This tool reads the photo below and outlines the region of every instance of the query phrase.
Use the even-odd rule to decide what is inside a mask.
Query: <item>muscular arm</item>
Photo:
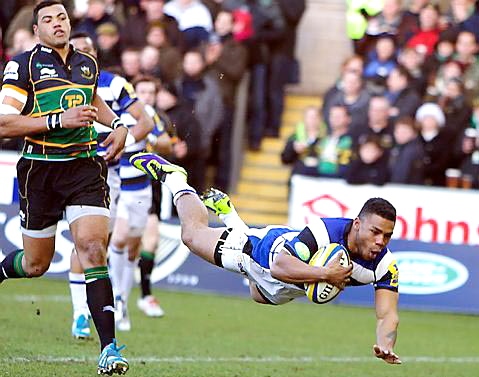
[[[98,117],[97,121],[102,124],[108,127],[110,127],[112,122],[117,116],[98,94],[95,94],[92,103],[93,107],[94,106],[98,109],[97,116]]]
[[[377,289],[375,293],[375,305],[377,322],[376,331],[376,343],[374,350],[376,357],[383,358],[386,362],[395,364],[400,363],[399,358],[394,353],[393,349],[396,342],[397,334],[397,328],[399,323],[398,308],[398,293],[387,289]]]
[[[326,281],[334,285],[339,286],[344,285],[344,281],[350,276],[352,267],[345,268],[339,264],[339,258],[335,258],[328,265],[328,267],[315,267],[301,261],[283,250],[277,256],[271,266],[271,275],[277,279],[287,283],[314,283],[320,281]]]
[[[27,116],[17,115],[9,114],[11,115],[0,115],[0,138],[7,138],[32,135],[39,133],[47,132],[46,122],[45,117],[32,118]]]
[[[136,102],[129,106],[127,110],[136,120],[137,122],[134,126],[129,129],[131,133],[137,141],[144,139],[153,130],[154,126],[153,121],[146,111],[144,105],[140,101],[136,101]]]

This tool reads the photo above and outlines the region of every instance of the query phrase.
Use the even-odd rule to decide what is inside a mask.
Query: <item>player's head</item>
[[[393,205],[385,199],[379,198],[371,198],[365,202],[357,217],[353,222],[351,231],[353,236],[352,239],[354,252],[360,257],[366,260],[373,260],[389,242],[393,232],[396,219],[396,211]]]
[[[134,79],[132,83],[135,89],[136,94],[141,101],[153,107],[155,104],[157,94],[160,88],[160,84],[159,80],[152,76],[146,75],[141,75]]]
[[[95,45],[92,39],[87,33],[81,32],[76,32],[71,35],[70,42],[74,47],[76,49],[83,52],[88,53],[96,57],[97,55],[97,51],[95,47]]]
[[[39,39],[41,43],[49,47],[61,49],[68,45],[71,30],[70,21],[66,10],[61,1],[51,0],[47,0],[37,4],[34,9],[33,14],[33,30],[35,34]]]

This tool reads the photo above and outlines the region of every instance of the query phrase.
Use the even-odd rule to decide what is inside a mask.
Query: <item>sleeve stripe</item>
[[[20,110],[13,106],[6,104],[0,104],[0,115],[18,115],[22,112]]]
[[[4,84],[1,93],[3,94],[2,98],[3,100],[3,97],[8,96],[12,97],[23,103],[26,103],[28,97],[28,93],[24,90],[13,85],[9,84]]]

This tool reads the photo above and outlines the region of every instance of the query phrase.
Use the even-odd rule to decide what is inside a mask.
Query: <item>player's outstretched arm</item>
[[[318,267],[307,264],[283,250],[278,255],[273,262],[271,266],[271,275],[277,279],[287,283],[315,283],[319,281],[325,281],[343,289],[349,278],[352,272],[352,265],[345,267],[341,266],[339,262],[339,255],[330,262],[327,267]]]
[[[392,364],[401,364],[400,358],[394,353],[393,349],[396,342],[397,334],[397,330],[399,322],[398,309],[398,293],[387,289],[377,289],[375,293],[375,303],[377,322],[376,333],[377,343],[373,347],[373,351],[375,356],[382,359],[386,362]]]

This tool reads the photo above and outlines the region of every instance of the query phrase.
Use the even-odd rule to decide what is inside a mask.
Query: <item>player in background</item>
[[[9,253],[0,264],[0,283],[6,279],[39,277],[44,274],[49,267],[55,251],[55,237],[57,225],[65,213],[86,281],[86,299],[100,339],[101,352],[98,361],[98,375],[125,374],[130,366],[120,352],[122,348],[117,346],[115,338],[114,313],[112,289],[106,262],[106,247],[108,238],[109,202],[106,161],[113,160],[119,156],[124,146],[128,133],[127,128],[96,92],[99,72],[96,58],[76,50],[69,43],[71,25],[66,9],[60,1],[48,0],[38,3],[33,10],[33,31],[40,42],[33,49],[14,57],[5,68],[0,96],[0,137],[25,136],[22,156],[16,165],[20,197],[20,218],[23,242],[23,249]],[[102,143],[107,149],[104,158],[97,155],[97,134],[92,125],[93,120],[108,125],[113,130]]]
[[[153,193],[151,206],[149,211],[147,223],[143,233],[139,263],[140,271],[140,282],[141,296],[137,302],[138,308],[148,316],[153,317],[161,317],[165,314],[158,301],[152,294],[151,289],[151,275],[154,265],[155,256],[159,243],[159,227],[161,207],[161,183],[157,181],[152,181],[152,189]],[[173,144],[176,138],[174,130],[170,120],[166,114],[159,115],[154,108],[156,97],[161,84],[158,79],[151,76],[140,76],[132,82],[138,97],[145,105],[148,112],[155,121],[156,126],[154,131],[148,136],[149,148],[162,155],[168,155],[172,152]]]
[[[347,285],[360,285],[373,284],[375,289],[376,329],[376,343],[373,347],[374,355],[388,363],[397,364],[402,363],[393,350],[396,341],[398,322],[398,271],[396,261],[387,246],[392,236],[396,219],[396,210],[389,202],[381,198],[372,198],[367,201],[355,219],[341,218],[324,218],[308,225],[303,230],[297,231],[285,226],[269,226],[261,229],[247,228],[240,218],[226,195],[216,190],[210,191],[203,196],[204,206],[193,188],[186,183],[186,171],[156,155],[140,152],[129,160],[133,165],[163,183],[171,191],[181,224],[182,240],[191,251],[210,263],[245,276],[249,279],[251,296],[257,303],[279,305],[305,295],[304,284],[324,281],[343,289]],[[309,266],[309,261],[320,248],[331,243],[339,243],[348,250],[352,263],[348,268],[340,266],[338,256],[324,267]],[[227,228],[212,228],[208,226],[208,216],[205,205],[220,215]]]
[[[159,117],[151,106],[146,106],[155,125],[154,131],[144,140],[126,148],[120,160],[120,173],[121,183],[117,214],[109,248],[109,264],[116,307],[115,317],[117,329],[121,331],[128,331],[132,328],[128,310],[128,299],[134,283],[134,273],[137,266],[143,232],[147,224],[148,216],[152,201],[152,188],[150,179],[147,175],[131,166],[129,159],[132,155],[145,150],[148,144],[155,149],[171,152],[171,144],[170,139]],[[129,115],[123,113],[125,124],[130,124]]]
[[[129,138],[126,144],[131,145],[135,144],[137,140],[143,140],[154,127],[153,122],[142,103],[138,100],[131,84],[121,77],[106,71],[101,70],[99,75],[97,93],[119,117],[125,112],[131,115],[130,123],[134,120],[135,124],[129,127]],[[73,251],[71,258],[71,267],[69,275],[70,288],[73,308],[72,336],[81,339],[90,337],[90,315],[86,301],[85,276],[78,259],[77,253]],[[109,233],[111,234],[115,221],[117,209],[117,204],[120,192],[120,160],[116,159],[108,162],[108,178],[107,182],[110,189],[111,216],[110,214]],[[85,33],[74,33],[70,39],[72,45],[78,50],[96,57],[97,51],[91,38]],[[97,140],[100,142],[106,139],[111,131],[95,121],[94,125],[98,135]],[[99,155],[104,155],[106,149],[99,146],[98,151]]]

